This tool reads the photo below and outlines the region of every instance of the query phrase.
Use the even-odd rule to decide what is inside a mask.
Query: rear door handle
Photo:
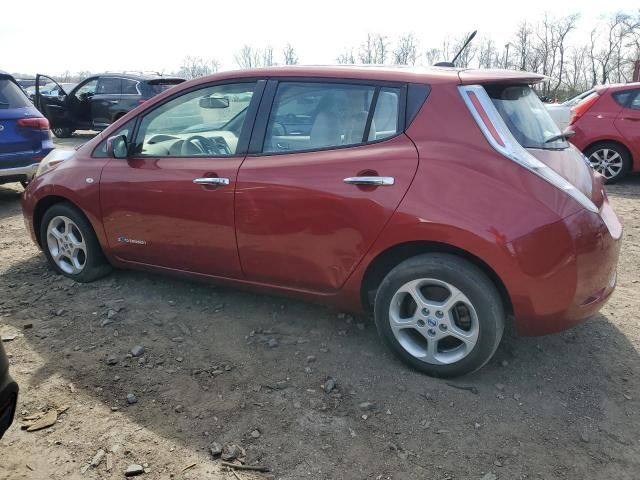
[[[623,117],[624,120],[636,121],[640,121],[640,117]]]
[[[344,179],[344,183],[355,185],[384,186],[389,186],[394,185],[395,181],[394,177],[378,176],[358,176],[356,177],[349,177]]]
[[[211,177],[203,177],[201,178],[197,178],[193,180],[193,184],[208,185],[229,185],[230,183],[229,178]]]

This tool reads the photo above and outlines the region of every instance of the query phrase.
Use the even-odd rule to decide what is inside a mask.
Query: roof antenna
[[[475,30],[468,37],[463,45],[453,59],[449,62],[438,62],[433,66],[442,67],[455,67],[455,63],[460,56],[470,43],[477,34],[477,30]]]

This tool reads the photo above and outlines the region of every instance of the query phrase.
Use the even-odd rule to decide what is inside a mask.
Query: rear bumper
[[[28,181],[32,179],[36,172],[40,162],[53,148],[45,148],[38,151],[19,152],[8,154],[0,154],[0,182],[17,181],[25,180]]]
[[[509,246],[515,254],[521,271],[524,276],[519,283],[525,288],[516,288],[518,295],[511,295],[518,332],[523,335],[534,336],[552,333],[567,329],[583,321],[599,311],[609,298],[615,288],[617,264],[621,242],[622,226],[606,200],[598,214],[582,210],[557,223],[548,226],[513,242]]]

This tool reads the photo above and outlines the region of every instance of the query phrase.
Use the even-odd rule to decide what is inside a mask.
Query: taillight
[[[30,118],[22,118],[17,120],[17,124],[19,127],[36,129],[43,130],[49,130],[49,123],[47,119],[42,117],[32,117]]]
[[[588,111],[598,99],[599,95],[597,93],[588,97],[571,109],[571,115],[569,125],[573,125],[576,121]]]

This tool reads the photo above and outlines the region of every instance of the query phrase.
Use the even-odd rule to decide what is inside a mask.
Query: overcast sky
[[[316,64],[333,63],[346,46],[358,47],[368,32],[385,34],[392,41],[403,33],[413,32],[419,40],[421,49],[440,46],[443,38],[478,29],[480,35],[490,36],[501,46],[510,39],[518,24],[522,19],[539,20],[545,11],[556,17],[581,12],[580,30],[573,34],[573,40],[586,40],[590,30],[601,15],[620,10],[632,13],[640,7],[639,0],[493,0],[477,1],[377,0],[259,1],[183,0],[175,1],[109,0],[100,2],[83,0],[31,1],[3,0],[0,10],[0,71],[59,74],[63,72],[94,71],[148,70],[169,72],[177,70],[186,55],[219,59],[223,69],[237,68],[233,55],[245,44],[260,48],[270,44],[274,49],[276,61],[281,62],[281,50],[288,40],[295,47],[301,63]]]

